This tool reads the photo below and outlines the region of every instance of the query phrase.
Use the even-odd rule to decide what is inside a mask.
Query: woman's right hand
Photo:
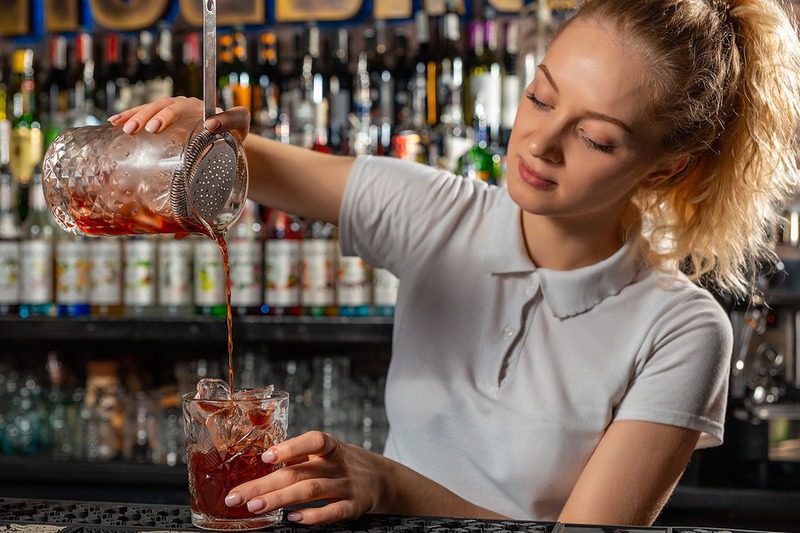
[[[152,133],[160,133],[181,118],[186,116],[196,115],[200,121],[203,113],[203,102],[197,99],[179,96],[161,99],[129,109],[111,117],[107,120],[113,125],[118,126],[122,125],[124,131],[133,136],[143,130]],[[229,131],[238,137],[239,141],[243,143],[249,132],[250,120],[250,113],[243,107],[235,107],[225,111],[221,111],[206,120],[205,127],[213,133],[221,133]]]

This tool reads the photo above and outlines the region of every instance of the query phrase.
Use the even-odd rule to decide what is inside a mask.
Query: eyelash
[[[583,143],[589,148],[602,153],[609,154],[613,152],[614,148],[613,146],[605,145],[600,144],[585,136],[581,135],[580,137]],[[526,92],[525,94],[529,101],[531,101],[536,108],[541,109],[545,109],[549,107],[538,99],[533,92]]]

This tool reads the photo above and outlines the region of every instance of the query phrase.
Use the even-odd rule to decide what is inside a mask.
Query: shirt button
[[[508,327],[504,329],[503,332],[504,337],[508,338],[512,336],[514,333],[514,332],[513,328],[509,327]]]

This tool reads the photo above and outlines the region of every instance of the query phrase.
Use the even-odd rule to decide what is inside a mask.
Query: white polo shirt
[[[721,443],[732,341],[731,323],[712,296],[680,275],[673,281],[641,265],[630,243],[596,265],[565,272],[536,268],[526,253],[520,223],[521,211],[504,190],[421,165],[388,158],[361,157],[356,160],[347,185],[340,218],[340,242],[344,254],[357,254],[372,265],[389,269],[401,279],[386,397],[390,429],[385,454],[443,485],[469,501],[517,519],[555,520],[605,429],[614,420],[628,419],[663,423],[702,431],[699,447]]]

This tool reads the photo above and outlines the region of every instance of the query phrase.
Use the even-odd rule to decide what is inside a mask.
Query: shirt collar
[[[617,294],[632,281],[642,267],[634,240],[630,240],[611,256],[593,265],[569,271],[561,271],[535,267],[528,256],[522,233],[520,208],[508,196],[487,213],[489,225],[485,243],[484,270],[494,274],[530,273],[538,275],[543,295],[553,313],[560,318],[566,318],[589,310],[608,297]]]

